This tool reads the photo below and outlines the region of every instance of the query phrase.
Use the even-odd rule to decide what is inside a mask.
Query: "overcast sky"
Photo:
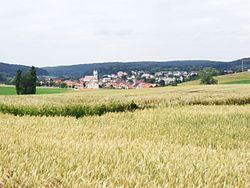
[[[0,0],[0,61],[10,63],[40,66],[69,65],[70,64],[115,61],[158,60],[208,59],[213,60],[230,60],[250,56],[250,0]]]

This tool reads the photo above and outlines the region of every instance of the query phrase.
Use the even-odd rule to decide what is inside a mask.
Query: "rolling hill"
[[[59,76],[74,77],[78,78],[84,75],[92,74],[93,69],[97,69],[100,75],[110,74],[115,73],[119,71],[138,71],[142,70],[151,72],[162,71],[176,71],[174,70],[183,71],[198,71],[205,67],[210,67],[215,68],[219,70],[232,70],[236,71],[241,69],[241,60],[239,60],[228,62],[215,61],[201,60],[186,60],[182,61],[161,61],[163,62],[155,61],[128,62],[113,62],[105,63],[85,64],[81,64],[65,66],[57,66],[49,67],[37,68],[37,74],[40,76],[46,75],[53,76]],[[23,71],[26,71],[31,67],[27,66],[10,64],[4,63],[0,63],[0,72],[10,76],[14,76],[17,70],[20,69]],[[245,67],[250,69],[250,63],[246,63]]]
[[[24,72],[28,71],[30,67],[29,66],[19,65],[13,64],[1,63],[0,61],[0,73],[7,74],[5,75],[13,76],[15,75],[17,70],[19,69],[23,71]],[[37,75],[41,76],[46,75],[48,75],[48,72],[45,70],[40,68],[36,68],[37,72]]]
[[[205,60],[188,60],[184,61],[172,61],[158,62],[154,61],[132,62],[117,62],[107,63],[85,64],[81,64],[68,66],[46,67],[42,68],[50,74],[48,75],[57,76],[62,76],[79,77],[83,75],[92,74],[93,69],[97,69],[101,75],[115,73],[119,71],[133,71],[131,70],[137,71],[141,70],[153,72],[167,70],[191,71],[197,71],[205,67],[212,67],[221,70],[229,69],[232,70],[240,70],[241,66],[241,60],[238,60],[230,62],[211,61]],[[245,66],[250,68],[250,64],[246,64]]]
[[[215,77],[215,79],[217,79],[219,84],[250,84],[250,72],[242,72],[244,73],[240,72],[242,73],[229,74]],[[180,85],[199,85],[200,83],[199,79],[194,81],[186,82]]]

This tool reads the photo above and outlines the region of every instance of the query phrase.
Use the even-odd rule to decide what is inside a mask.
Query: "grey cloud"
[[[250,42],[250,0],[211,0],[207,1],[195,0],[85,0],[10,0],[6,1],[0,0],[0,44],[0,61],[10,62],[40,66],[60,64],[67,64],[91,62],[114,61],[147,60],[197,59],[206,59],[229,60],[247,56]]]

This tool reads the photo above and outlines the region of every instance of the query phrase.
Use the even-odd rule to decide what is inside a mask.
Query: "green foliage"
[[[21,83],[22,71],[20,70],[18,70],[16,74],[15,80],[16,92],[18,95],[21,94]]]
[[[25,73],[23,77],[22,76],[20,86],[21,90],[20,94],[24,95],[27,94],[31,94],[31,88],[30,90],[31,86],[31,77],[29,72]]]
[[[30,77],[31,79],[30,80],[31,94],[35,94],[36,92],[36,85],[37,79],[36,70],[34,66],[33,65],[30,69]]]
[[[121,79],[125,81],[127,80],[127,76],[126,75],[122,75]]]
[[[97,69],[101,76],[102,75],[117,73],[119,71],[123,71],[127,72],[134,71],[141,71],[141,70],[153,72],[162,71],[199,71],[206,67],[212,67],[218,70],[235,70],[240,69],[241,65],[241,60],[230,62],[207,61],[201,60],[196,60],[194,61],[190,60],[188,61],[180,61],[158,62],[140,62],[118,63],[119,62],[113,63],[107,63],[89,64],[75,65],[69,66],[49,67],[43,68],[49,72],[49,75],[57,76],[61,76],[63,75],[71,77],[79,77],[83,75],[88,75],[92,74],[93,69]],[[245,64],[246,68],[250,68],[250,65]]]
[[[177,86],[177,82],[175,81],[173,81],[169,84],[172,86]]]
[[[219,75],[219,71],[213,68],[207,67],[209,68],[206,68],[202,69],[200,73],[203,74],[210,74],[212,76],[218,76]]]
[[[16,91],[18,95],[21,94],[23,95],[28,94],[35,94],[36,92],[36,83],[37,81],[36,70],[34,66],[32,66],[29,71],[22,76],[22,71],[20,70],[17,71],[15,79]]]
[[[60,88],[67,88],[67,84],[65,82],[61,82],[59,85]]]
[[[128,82],[132,84],[133,84],[133,80],[131,79],[129,79]]]
[[[4,74],[2,73],[0,73],[0,82],[2,82],[6,81],[6,78]]]
[[[159,85],[161,86],[159,87],[164,87],[165,85],[165,81],[164,80],[160,80]]]
[[[12,64],[2,63],[0,61],[0,72],[1,72],[11,77],[15,77],[16,72],[19,70],[21,70],[23,72],[27,72],[32,67],[21,65]],[[41,68],[36,68],[37,72],[37,75],[41,76],[45,76],[48,75],[48,72],[45,70]]]
[[[14,81],[12,76],[8,74],[0,72],[0,83],[10,84],[14,84]]]
[[[213,76],[217,76],[219,73],[216,69],[210,68],[205,68],[200,72],[201,84],[207,85],[218,84],[218,80],[214,79]]]
[[[146,79],[145,77],[144,82],[149,83],[150,83],[154,84],[156,80],[154,79],[156,78],[152,78]]]

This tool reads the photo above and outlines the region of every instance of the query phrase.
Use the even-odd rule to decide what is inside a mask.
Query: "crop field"
[[[0,96],[0,187],[155,187],[250,187],[250,87],[246,85],[218,85],[216,86],[185,86],[138,90],[85,90],[69,93],[45,95],[19,96]],[[92,108],[91,114],[83,113],[77,119],[75,113],[79,113]],[[99,115],[100,109],[105,111]],[[71,111],[67,115],[63,111]]]
[[[127,102],[134,101],[141,104],[148,103],[164,106],[180,104],[187,104],[192,103],[206,102],[210,104],[214,104],[216,102],[226,103],[227,100],[234,99],[245,100],[250,98],[250,87],[247,85],[217,85],[205,86],[200,85],[196,86],[186,86],[170,87],[149,89],[127,90],[81,90],[68,93],[55,94],[47,95],[11,96],[3,95],[0,96],[0,104],[23,106],[35,106],[39,107],[46,106],[55,106],[80,105],[90,105],[105,104],[113,102],[119,102],[123,103]]]
[[[62,93],[68,91],[68,89],[56,88],[39,88],[38,86],[37,90],[37,94],[47,94]],[[0,84],[0,95],[16,95],[16,92],[15,87],[11,86],[1,86]]]

